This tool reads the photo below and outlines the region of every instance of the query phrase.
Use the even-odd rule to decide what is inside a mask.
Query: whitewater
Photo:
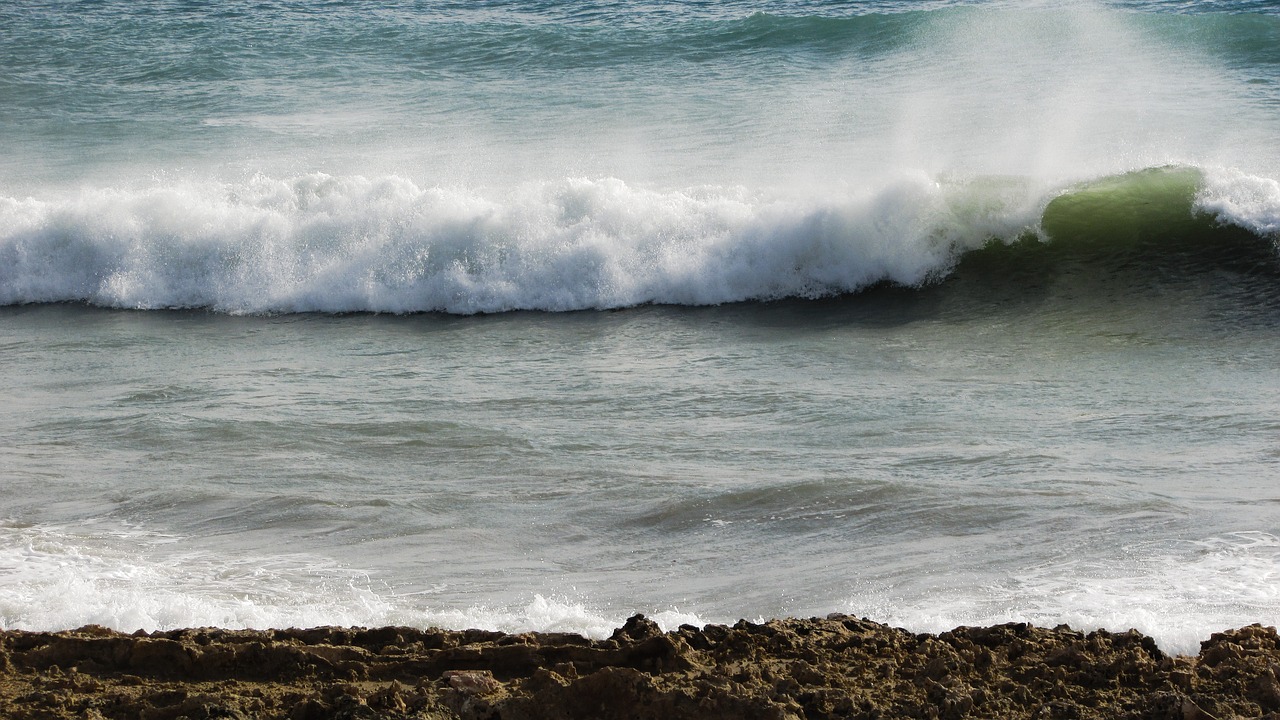
[[[280,180],[259,177],[239,186],[178,186],[135,191],[89,190],[63,201],[5,199],[0,211],[6,233],[0,303],[73,301],[131,309],[202,308],[234,313],[313,312],[479,312],[604,309],[652,303],[697,305],[849,294],[884,281],[912,287],[943,278],[962,254],[995,242],[1045,236],[1040,217],[1057,193],[1022,182],[903,180],[869,195],[771,197],[739,187],[659,191],[629,186],[619,179],[574,179],[516,187],[495,199],[454,189],[422,188],[406,178],[314,175]],[[1205,182],[1192,208],[1174,208],[1170,214],[1202,213],[1268,237],[1280,231],[1280,183],[1236,172],[1219,172]]]
[[[1268,2],[915,2],[541,3],[224,4],[212,9],[161,0],[76,7],[35,1],[0,7],[0,624],[3,628],[399,625],[608,632],[634,611],[673,625],[845,612],[922,631],[1009,621],[1142,630],[1179,653],[1224,627],[1277,622],[1280,531],[1275,515],[1280,387],[1280,12]]]

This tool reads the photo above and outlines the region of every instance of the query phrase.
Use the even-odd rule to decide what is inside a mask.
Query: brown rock
[[[467,695],[481,695],[494,692],[501,687],[501,683],[495,679],[490,671],[472,671],[446,671],[443,676],[451,687]]]
[[[94,625],[63,633],[0,632],[0,717],[22,720],[53,718],[242,718],[328,720],[336,718],[529,719],[613,718],[678,720],[883,718],[993,718],[1202,720],[1270,714],[1280,720],[1280,646],[1274,629],[1254,626],[1218,633],[1204,643],[1200,656],[1168,658],[1139,633],[1081,632],[1016,624],[955,630],[938,636],[911,633],[843,615],[680,629],[668,634],[640,615],[632,618],[606,641],[575,635],[373,628],[248,631],[201,629],[123,635]]]
[[[1267,671],[1259,675],[1249,686],[1248,697],[1258,704],[1264,712],[1280,710],[1280,682],[1277,678],[1277,674],[1280,670],[1280,666],[1272,665]]]
[[[1176,692],[1160,692],[1148,697],[1148,705],[1142,717],[1152,720],[1214,720],[1214,716],[1203,709],[1191,698]]]

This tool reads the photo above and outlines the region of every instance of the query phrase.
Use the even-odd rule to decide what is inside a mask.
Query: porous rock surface
[[[983,718],[1201,720],[1244,717],[1280,720],[1280,642],[1274,628],[1255,625],[1213,635],[1195,657],[1168,657],[1140,632],[1081,632],[1016,624],[958,629],[938,635],[918,634],[847,616],[680,628],[667,634],[639,615],[604,641],[571,634],[422,630],[407,628],[331,628],[248,631],[195,629],[126,635],[95,626],[63,632],[0,631],[0,718],[139,718],[143,720],[281,718],[296,720],[387,718],[494,720],[590,718],[594,719],[811,720],[830,718]]]

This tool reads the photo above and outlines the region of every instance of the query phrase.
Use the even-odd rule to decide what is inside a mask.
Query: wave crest
[[[1280,187],[1275,181],[1232,172],[1210,173],[1179,167],[1122,175],[1062,191],[1017,178],[937,179],[909,175],[873,191],[832,190],[806,195],[755,191],[740,187],[707,187],[673,190],[633,186],[617,179],[569,179],[498,190],[422,187],[405,178],[311,175],[280,179],[260,176],[243,183],[191,183],[134,190],[91,188],[58,200],[0,198],[0,304],[75,301],[116,308],[204,308],[231,313],[439,311],[464,314],[527,309],[553,311],[614,308],[653,303],[693,305],[852,293],[882,282],[914,287],[944,277],[964,255],[989,243],[1045,235],[1085,234],[1126,223],[1185,223],[1194,208],[1257,234],[1274,234],[1280,226]]]
[[[1018,231],[1035,216],[1010,207],[1009,199],[918,178],[906,179],[878,192],[850,198],[799,199],[718,187],[666,191],[634,187],[616,179],[575,179],[528,185],[498,193],[420,186],[400,177],[337,177],[315,174],[286,179],[259,177],[240,185],[189,185],[138,190],[92,189],[60,201],[4,199],[0,210],[0,303],[76,301],[121,308],[210,308],[231,313],[383,311],[493,312],[520,309],[561,310],[620,307],[646,303],[705,304],[849,292],[884,280],[913,286],[946,270],[959,247],[974,247],[991,235]],[[1024,193],[1012,192],[1014,204],[1028,200]]]

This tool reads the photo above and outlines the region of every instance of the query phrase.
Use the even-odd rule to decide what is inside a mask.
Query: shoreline
[[[1168,656],[1142,633],[1040,628],[1020,623],[919,634],[838,613],[829,617],[679,628],[665,633],[643,616],[632,617],[608,639],[592,640],[576,634],[427,630],[397,627],[264,630],[193,629],[126,634],[95,626],[60,632],[0,631],[0,717],[34,718],[287,718],[294,720],[366,718],[494,719],[535,718],[773,719],[856,718],[1127,718],[1193,720],[1258,717],[1280,720],[1280,640],[1274,628],[1253,625],[1212,635],[1196,656]]]

